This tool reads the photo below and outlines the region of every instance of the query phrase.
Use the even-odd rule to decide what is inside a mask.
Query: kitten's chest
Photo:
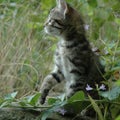
[[[57,48],[58,54],[58,56],[56,56],[56,61],[60,68],[65,77],[65,78],[69,79],[69,75],[71,70],[73,67],[74,66],[70,63],[69,58],[71,55],[70,51],[69,51],[63,46],[59,46],[58,50]]]
[[[61,41],[62,42],[58,43],[57,51],[58,51],[59,55],[62,59],[66,59],[69,55],[70,57],[71,52],[70,48],[69,50],[67,49],[65,44]]]
[[[59,52],[59,62],[62,68],[62,69],[70,67],[69,66],[69,62],[68,58],[69,54],[65,47],[61,46],[60,46],[58,50]]]

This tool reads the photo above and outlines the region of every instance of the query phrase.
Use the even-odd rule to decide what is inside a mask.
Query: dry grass
[[[52,58],[52,53],[47,54],[49,50],[50,52],[51,46],[52,42],[46,39],[46,37],[42,29],[42,25],[44,21],[41,20],[38,27],[34,27],[37,22],[33,22],[31,16],[36,17],[38,14],[43,20],[43,16],[42,13],[39,13],[40,9],[40,4],[38,4],[37,8],[32,8],[31,10],[31,3],[27,4],[27,6],[24,2],[24,4],[18,3],[15,7],[11,8],[11,6],[9,2],[4,4],[2,2],[1,6],[3,6],[3,9],[0,9],[1,13],[5,13],[3,18],[0,19],[0,92],[1,90],[0,95],[3,95],[2,96],[7,93],[15,91],[19,91],[20,95],[22,95],[28,92],[36,90],[38,87],[45,74],[49,71],[50,62]]]

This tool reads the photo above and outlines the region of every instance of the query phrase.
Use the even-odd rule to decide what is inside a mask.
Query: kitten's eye
[[[50,19],[48,23],[48,25],[52,25],[54,22],[54,20]]]
[[[62,26],[64,26],[63,22],[60,20],[55,19],[54,21],[58,24]]]

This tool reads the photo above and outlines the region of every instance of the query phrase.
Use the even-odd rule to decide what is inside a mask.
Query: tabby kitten
[[[87,95],[86,87],[88,83],[91,87],[95,87],[96,84],[100,84],[101,80],[103,80],[102,75],[104,72],[103,66],[100,64],[98,56],[94,54],[94,53],[91,49],[90,45],[86,38],[85,33],[84,27],[84,23],[81,17],[78,12],[63,0],[56,0],[57,4],[55,8],[51,10],[47,20],[45,23],[45,32],[51,35],[56,36],[59,38],[59,43],[58,43],[54,58],[54,68],[52,72],[46,77],[45,78],[42,84],[40,92],[41,92],[41,99],[40,101],[42,105],[45,101],[46,97],[51,89],[58,83],[59,83],[64,80],[65,80],[66,86],[66,96],[69,97],[73,95],[76,91],[83,90]],[[97,93],[93,93],[89,93],[93,98],[97,98]]]

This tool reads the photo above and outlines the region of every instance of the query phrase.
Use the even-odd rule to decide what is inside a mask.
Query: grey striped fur
[[[87,92],[85,88],[87,84],[92,85],[90,86],[95,87],[95,84],[99,84],[103,79],[102,75],[104,72],[103,66],[100,64],[98,56],[94,54],[94,53],[91,49],[90,45],[86,38],[85,33],[84,27],[84,23],[81,17],[78,12],[63,0],[57,0],[57,6],[53,9],[51,10],[47,20],[45,24],[45,32],[49,34],[58,37],[59,41],[57,45],[57,48],[54,57],[54,66],[53,70],[44,80],[42,84],[40,92],[41,92],[41,103],[42,105],[45,101],[46,97],[51,89],[52,89],[52,87],[64,80],[65,80],[66,96],[69,97],[73,95],[76,91],[83,90],[86,94]],[[95,94],[93,93],[89,93],[93,96],[91,97],[97,98]]]

